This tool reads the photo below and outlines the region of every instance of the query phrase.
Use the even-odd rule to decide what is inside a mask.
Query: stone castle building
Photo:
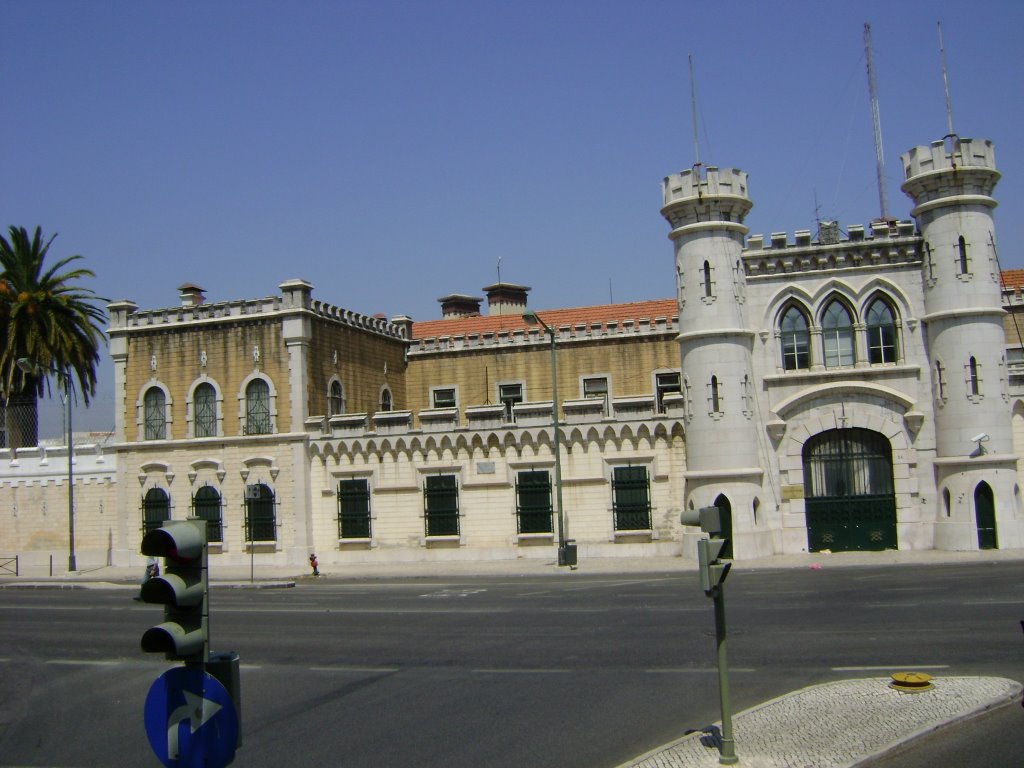
[[[182,285],[179,306],[147,311],[125,300],[109,305],[117,413],[114,446],[77,451],[76,521],[80,563],[138,564],[141,535],[164,520],[197,515],[207,520],[213,563],[302,565],[314,550],[327,570],[354,561],[556,557],[560,495],[567,535],[586,556],[694,555],[696,534],[678,524],[681,509],[714,504],[724,510],[736,559],[806,551],[1014,548],[1024,547],[1024,517],[1017,460],[1024,444],[1024,344],[1017,329],[1024,272],[1000,270],[993,220],[998,173],[991,142],[953,138],[913,149],[902,157],[911,219],[845,228],[827,221],[816,231],[749,236],[743,221],[755,201],[743,171],[699,166],[665,178],[662,205],[675,255],[675,298],[536,312],[542,325],[527,320],[529,287],[503,281],[485,288],[483,297],[455,293],[441,299],[441,320],[371,318],[321,302],[305,280],[284,282],[278,295],[261,300],[207,301],[201,287]],[[16,522],[0,526],[0,555],[22,552],[31,559],[66,549],[66,516],[61,517],[61,454],[37,449],[0,454],[0,497],[14,499]]]

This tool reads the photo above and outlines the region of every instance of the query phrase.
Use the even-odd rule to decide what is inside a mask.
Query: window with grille
[[[168,494],[161,488],[150,488],[145,495],[142,503],[143,535],[162,526],[164,522],[170,519],[170,500]]]
[[[616,531],[629,530],[649,530],[651,526],[651,512],[648,473],[646,466],[622,466],[613,468],[612,481],[614,527]]]
[[[245,493],[245,511],[246,541],[253,542],[276,541],[276,499],[273,490],[264,484],[259,483],[246,486]]]
[[[893,310],[885,301],[878,299],[869,306],[866,316],[869,358],[871,364],[895,363],[897,359],[897,338],[895,318]]]
[[[363,478],[340,480],[338,490],[338,535],[340,539],[367,539],[371,538],[370,497],[369,481]]]
[[[210,383],[203,383],[196,387],[193,396],[194,422],[194,437],[214,437],[217,433],[217,416],[216,393],[215,389]]]
[[[796,306],[791,306],[784,313],[780,324],[783,370],[807,370],[810,365],[809,357],[810,341],[809,326],[806,315]]]
[[[246,388],[246,413],[245,434],[249,435],[262,434],[268,434],[272,431],[271,426],[270,397],[269,385],[262,379],[253,379]]]
[[[456,475],[432,475],[425,478],[424,488],[425,536],[459,536],[459,493]]]
[[[144,423],[146,440],[159,440],[166,439],[166,401],[165,394],[160,387],[150,387],[146,392],[144,398]]]
[[[193,515],[206,521],[207,537],[207,542],[223,542],[223,536],[222,499],[220,494],[213,486],[205,485],[198,489],[193,497]]]
[[[551,481],[549,471],[520,471],[516,478],[517,524],[519,533],[552,533],[552,517],[553,511]]]

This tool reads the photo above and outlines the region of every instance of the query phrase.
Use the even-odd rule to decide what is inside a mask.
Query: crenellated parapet
[[[753,205],[748,195],[747,174],[739,169],[696,166],[665,178],[663,182],[663,206],[661,213],[669,222],[674,231],[689,225],[713,222],[731,222],[740,224]]]
[[[975,140],[951,136],[924,146],[915,147],[901,156],[906,180],[902,186],[903,191],[912,199],[917,207],[912,215],[917,216],[923,211],[937,204],[950,204],[950,198],[965,198],[958,202],[979,203],[992,207],[997,204],[991,196],[1001,175],[996,169],[994,145],[988,140]]]
[[[403,329],[383,318],[373,317],[313,299],[302,305],[297,305],[286,296],[272,296],[264,298],[205,303],[191,306],[180,306],[150,310],[139,310],[133,302],[118,302],[110,305],[111,332],[147,330],[177,330],[183,325],[211,323],[235,323],[248,320],[269,319],[297,312],[307,312],[325,320],[352,328],[397,339],[405,338]]]
[[[548,337],[539,329],[534,327],[486,332],[476,332],[419,338],[414,340],[409,350],[409,355],[476,349],[483,349],[548,344]],[[678,331],[678,313],[672,315],[568,324],[553,324],[559,343],[578,341],[664,335]]]
[[[786,232],[773,232],[766,242],[764,235],[753,235],[748,238],[742,255],[747,277],[794,273],[807,273],[865,267],[875,268],[907,264],[918,264],[921,260],[921,239],[912,220],[873,221],[867,228],[861,225],[849,225],[844,236],[836,225],[823,226],[817,237],[813,237],[810,230],[797,230],[791,238]]]

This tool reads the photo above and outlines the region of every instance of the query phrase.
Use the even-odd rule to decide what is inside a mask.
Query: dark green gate
[[[884,435],[866,429],[853,428],[829,430],[814,436],[805,444],[803,454],[805,501],[809,551],[875,551],[897,548],[896,516],[891,447]]]

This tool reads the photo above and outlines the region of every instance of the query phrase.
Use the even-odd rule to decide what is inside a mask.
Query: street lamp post
[[[532,325],[539,324],[548,335],[551,353],[552,391],[552,411],[554,452],[558,534],[558,565],[576,566],[576,553],[575,546],[569,547],[566,538],[561,467],[561,434],[558,412],[558,387],[556,338],[555,331],[535,313],[531,311],[522,315],[524,321]]]
[[[68,525],[69,543],[68,568],[69,572],[77,571],[77,565],[75,549],[74,489],[73,459],[74,455],[73,443],[71,386],[70,377],[67,372],[55,367],[48,371],[55,374],[60,381],[63,392],[63,398],[67,411],[67,426],[66,439],[68,456],[67,461],[68,495]],[[20,358],[16,361],[19,368],[25,373],[36,374],[42,369],[29,358]]]

